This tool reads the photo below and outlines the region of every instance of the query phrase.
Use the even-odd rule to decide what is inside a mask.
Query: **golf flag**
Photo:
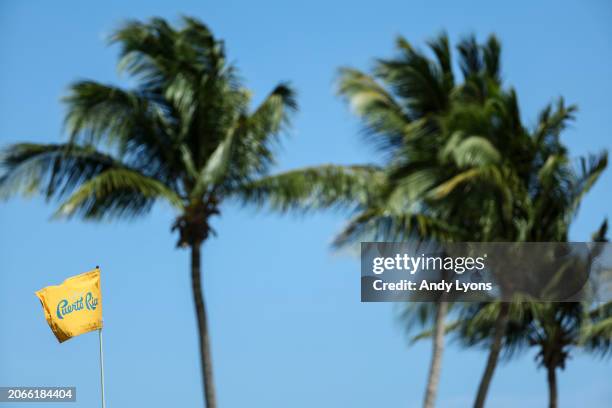
[[[100,268],[66,279],[61,285],[45,287],[35,293],[42,304],[48,324],[60,343],[84,333],[102,328],[102,309],[100,279]]]

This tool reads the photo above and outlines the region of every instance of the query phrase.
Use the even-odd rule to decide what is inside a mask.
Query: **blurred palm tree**
[[[503,194],[497,201],[499,215],[506,212],[504,202],[508,202],[511,216],[493,217],[485,211],[485,218],[502,224],[497,231],[490,231],[487,221],[481,224],[483,239],[518,242],[567,242],[569,227],[576,214],[582,200],[608,165],[606,152],[580,159],[577,166],[571,165],[566,148],[560,141],[560,134],[572,118],[576,107],[566,106],[561,99],[555,106],[549,105],[542,111],[536,128],[529,130],[519,123],[517,99],[513,92],[490,95],[484,106],[497,106],[494,116],[483,115],[487,110],[464,105],[459,107],[459,111],[467,110],[471,115],[460,114],[465,122],[464,127],[480,127],[499,151],[507,152],[506,174],[507,192],[512,198],[505,201]],[[457,333],[465,346],[486,345],[489,349],[489,355],[474,403],[475,407],[483,407],[501,351],[527,344],[542,346],[542,364],[548,364],[551,381],[551,406],[556,406],[556,385],[553,366],[562,367],[566,359],[548,360],[552,347],[554,356],[564,356],[563,348],[578,345],[585,340],[596,352],[606,350],[610,342],[610,307],[605,305],[592,310],[591,305],[579,303],[547,304],[516,301],[472,304],[457,312],[462,317],[447,324],[446,329]],[[415,336],[413,341],[436,336],[435,324],[432,320],[433,314],[421,312],[416,315],[409,310],[403,316],[409,321],[414,321],[416,316],[425,330]],[[553,333],[565,332],[562,340],[545,338],[537,344],[529,332],[543,327]],[[513,150],[501,147],[499,143],[509,139],[517,140],[523,147]],[[486,127],[493,123],[504,123],[503,129],[513,129],[512,133],[499,133],[495,127]],[[606,222],[593,239],[600,243],[605,238]],[[503,118],[509,112],[514,112],[513,127]],[[482,200],[481,195],[475,195],[484,208],[495,203]],[[447,115],[445,122],[455,122],[453,109]],[[469,205],[471,197],[465,194],[463,203]],[[590,327],[591,334],[583,334],[586,326]]]
[[[506,358],[510,358],[529,348],[536,348],[538,352],[535,357],[537,364],[546,368],[549,394],[549,408],[558,408],[557,369],[564,369],[567,361],[575,350],[579,349],[598,356],[607,356],[612,350],[612,302],[599,305],[585,302],[549,303],[541,302],[512,303],[504,336],[503,349]],[[470,322],[462,322],[455,327],[462,327],[464,331],[464,344],[474,347],[491,336],[496,316],[499,312],[499,304],[494,303],[482,311]]]
[[[582,302],[567,302],[561,303],[551,302],[515,301],[508,304],[507,320],[504,329],[499,349],[507,359],[531,347],[537,348],[536,363],[546,368],[549,394],[549,408],[557,408],[558,404],[557,369],[564,369],[573,351],[580,349],[597,356],[606,357],[612,350],[612,302],[602,303],[594,299],[585,298]],[[464,346],[472,347],[488,343],[492,337],[497,337],[496,321],[500,314],[501,302],[475,305],[464,309],[457,320],[449,325]],[[606,242],[607,221],[604,222],[593,238],[595,242]],[[603,247],[595,246],[590,249],[589,262],[601,254]]]
[[[129,21],[115,31],[109,41],[120,45],[119,69],[134,78],[134,88],[127,89],[91,81],[80,81],[72,84],[65,100],[68,108],[65,122],[70,138],[66,143],[54,144],[19,143],[5,148],[1,156],[0,191],[5,198],[14,194],[39,192],[47,198],[61,201],[56,217],[77,216],[91,220],[128,219],[146,214],[156,201],[165,201],[179,213],[172,228],[178,232],[178,246],[190,248],[192,290],[196,309],[204,393],[207,408],[215,408],[216,403],[207,316],[201,282],[201,246],[213,232],[210,219],[219,213],[223,201],[241,194],[244,185],[266,174],[274,159],[273,149],[279,135],[289,123],[290,114],[297,108],[293,90],[281,82],[253,111],[249,108],[251,95],[243,86],[234,66],[227,61],[223,42],[213,36],[209,28],[196,19],[185,17],[177,28],[155,17],[147,22]]]
[[[560,135],[574,117],[575,106],[567,106],[561,98],[555,106],[549,105],[541,113],[536,127],[530,131],[525,154],[512,158],[527,171],[521,175],[520,182],[512,189],[516,206],[513,219],[513,240],[519,242],[567,242],[570,225],[576,214],[582,200],[596,182],[607,166],[607,156],[606,152],[580,159],[577,168],[569,161],[567,149],[560,141]],[[490,350],[485,371],[481,380],[474,406],[478,408],[483,407],[500,354],[505,347],[510,347],[530,340],[526,329],[540,326],[555,329],[558,334],[561,330],[560,324],[569,324],[568,333],[578,332],[585,316],[584,305],[579,303],[547,304],[519,301],[511,303],[505,302],[476,304],[463,309],[461,320],[450,325],[457,330],[465,345],[487,344]],[[556,406],[556,386],[555,393],[551,392],[551,406]],[[605,235],[604,223],[597,239],[602,240]],[[575,338],[567,334],[571,345],[575,343]],[[556,360],[558,364],[564,365],[564,358]],[[546,322],[541,321],[543,317],[551,318]]]
[[[364,136],[383,156],[384,166],[323,166],[297,170],[261,179],[250,185],[252,189],[245,199],[266,202],[281,211],[336,207],[349,208],[354,216],[334,241],[335,247],[365,240],[378,240],[435,239],[441,241],[486,241],[508,236],[513,215],[512,183],[521,178],[507,157],[520,157],[526,148],[521,137],[526,137],[521,127],[514,93],[501,93],[499,43],[493,35],[482,45],[472,37],[460,42],[458,49],[463,81],[457,82],[453,73],[448,37],[443,33],[428,43],[433,59],[414,48],[401,36],[396,43],[397,55],[390,59],[377,59],[371,75],[355,69],[344,68],[340,71],[339,94],[345,97],[364,124]],[[411,310],[412,322],[433,321],[435,329],[432,357],[424,400],[424,407],[434,407],[443,350],[444,324],[449,304],[443,297],[433,304],[422,303]]]
[[[452,61],[447,37],[443,34],[428,44],[436,59],[430,59],[402,39],[398,41],[399,56],[392,60],[379,60],[373,74],[392,93],[383,93],[384,88],[357,71],[344,70],[343,92],[366,123],[366,134],[377,138],[389,156],[388,177],[391,185],[386,192],[384,204],[359,214],[339,237],[340,242],[356,240],[376,230],[375,239],[397,240],[415,238],[431,238],[443,241],[497,241],[514,239],[513,218],[518,207],[514,193],[525,170],[510,158],[525,156],[527,135],[521,126],[517,100],[514,91],[503,92],[500,69],[500,44],[493,35],[482,45],[469,36],[457,45],[463,82],[455,82],[452,70]],[[446,316],[450,304],[442,297],[432,304],[420,303],[410,305],[403,315],[409,326],[432,324],[432,354],[423,407],[434,407],[437,392],[444,342]],[[404,219],[413,212],[416,218],[413,229]],[[434,226],[445,226],[441,231],[420,220],[425,218]]]
[[[560,142],[560,135],[574,117],[575,106],[566,106],[561,98],[555,107],[549,105],[541,112],[537,125],[530,133],[529,154],[514,158],[520,162],[525,163],[526,172],[521,179],[522,187],[514,192],[521,210],[516,213],[514,223],[516,231],[514,240],[521,242],[568,242],[569,225],[576,215],[582,200],[596,182],[607,166],[607,152],[580,159],[578,168],[572,165],[568,156],[567,148]],[[483,408],[488,390],[502,346],[504,334],[507,329],[512,307],[510,303],[504,302],[499,305],[481,305],[485,308],[492,307],[498,309],[492,337],[489,356],[483,377],[480,384],[475,403],[475,408]]]

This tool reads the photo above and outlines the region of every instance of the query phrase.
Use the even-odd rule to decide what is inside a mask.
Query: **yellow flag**
[[[60,343],[84,333],[102,328],[102,307],[100,281],[100,268],[66,279],[61,285],[45,287],[35,293],[42,304],[48,324]]]

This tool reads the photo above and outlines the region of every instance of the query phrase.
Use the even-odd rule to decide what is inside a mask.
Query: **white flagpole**
[[[101,386],[102,408],[106,407],[105,403],[104,386],[104,372],[103,351],[102,329],[98,329],[99,335],[99,344],[100,348],[99,350],[100,362],[101,384]]]

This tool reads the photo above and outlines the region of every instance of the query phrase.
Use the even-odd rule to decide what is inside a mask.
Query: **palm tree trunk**
[[[448,303],[443,301],[438,301],[436,307],[435,331],[432,344],[432,356],[426,389],[424,404],[424,408],[433,408],[435,405],[435,401],[437,393],[440,375],[442,356],[444,348],[445,322],[448,307]]]
[[[556,369],[553,365],[553,367],[547,367],[547,375],[549,394],[549,408],[557,408],[558,400],[557,380],[556,377]]]
[[[480,383],[476,399],[474,404],[474,408],[483,408],[488,391],[498,360],[501,350],[503,337],[505,332],[509,317],[509,312],[510,304],[506,302],[502,302],[495,324],[494,337],[490,350],[485,370]]]
[[[206,310],[201,282],[201,258],[200,254],[201,248],[200,244],[191,244],[191,267],[192,289],[197,317],[200,351],[202,375],[205,398],[205,408],[216,408],[216,401],[212,369],[212,365],[209,336]]]

